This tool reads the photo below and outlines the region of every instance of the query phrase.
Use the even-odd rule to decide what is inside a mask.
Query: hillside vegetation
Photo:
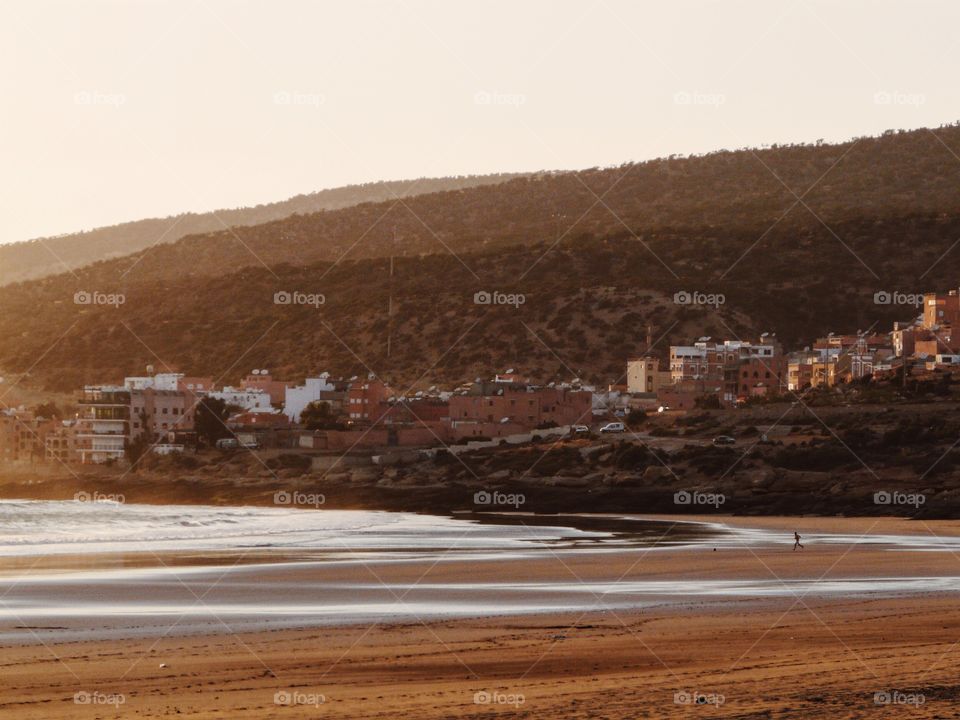
[[[31,371],[32,381],[54,390],[141,372],[146,365],[211,375],[230,383],[254,367],[268,367],[277,375],[294,379],[324,370],[347,375],[374,372],[398,386],[469,379],[511,365],[541,380],[577,375],[604,384],[622,377],[626,358],[645,349],[646,326],[652,324],[658,352],[701,335],[743,337],[764,331],[775,331],[788,348],[801,347],[827,331],[885,330],[893,320],[909,320],[920,312],[918,307],[874,304],[874,293],[883,290],[907,293],[955,287],[960,273],[960,163],[944,145],[960,150],[960,128],[886,135],[835,146],[792,147],[666,160],[621,168],[523,178],[501,184],[296,217],[235,231],[242,243],[230,233],[188,238],[142,255],[95,264],[76,273],[0,288],[0,368],[11,374]],[[722,294],[726,302],[718,307],[677,305],[672,298],[679,290]],[[125,294],[120,307],[74,304],[77,291]],[[274,293],[295,291],[325,296],[320,306],[274,304]],[[519,305],[475,305],[478,290],[524,295]],[[596,200],[583,185],[604,196],[603,203],[574,223]],[[337,258],[325,257],[333,247],[351,248]],[[772,173],[803,198],[802,205]]]
[[[0,245],[0,285],[58,274],[99,261],[127,255],[159,245],[172,243],[188,235],[223,231],[232,226],[254,225],[299,214],[306,214],[339,209],[361,204],[411,197],[417,194],[467,188],[502,182],[514,178],[516,174],[491,175],[376,182],[342,187],[298,195],[283,201],[236,209],[225,209],[204,213],[186,213],[172,217],[147,219],[99,228],[89,231]]]
[[[105,264],[103,278],[134,280],[195,274],[214,275],[252,265],[287,263],[302,265],[324,260],[490,250],[508,245],[556,242],[557,238],[587,234],[597,237],[628,231],[640,237],[665,228],[715,229],[718,242],[730,231],[764,232],[774,223],[795,227],[862,218],[880,219],[922,213],[953,213],[960,210],[960,126],[896,133],[834,145],[793,145],[760,150],[723,151],[700,157],[670,158],[603,169],[532,175],[497,184],[369,204],[195,236]]]

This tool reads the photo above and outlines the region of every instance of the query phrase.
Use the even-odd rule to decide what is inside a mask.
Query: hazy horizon
[[[495,4],[481,15],[462,4],[359,2],[343,8],[296,2],[278,7],[246,1],[185,4],[156,1],[128,4],[108,0],[79,6],[62,0],[11,3],[0,9],[0,38],[7,65],[19,69],[2,79],[0,148],[8,161],[0,186],[11,212],[0,221],[0,244],[157,217],[257,205],[345,185],[426,177],[577,169],[778,143],[841,142],[853,137],[955,122],[960,116],[960,94],[950,73],[960,49],[952,35],[960,7],[930,0],[922,12],[895,2],[850,2],[841,7],[822,1],[720,3],[712,0],[643,8],[617,1]]]

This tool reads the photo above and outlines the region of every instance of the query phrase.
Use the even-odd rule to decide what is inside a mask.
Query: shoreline
[[[912,521],[900,518],[858,519],[828,518],[746,518],[703,516],[618,516],[590,519],[595,527],[606,520],[618,528],[633,523],[645,534],[629,539],[626,533],[584,546],[551,531],[541,537],[562,538],[542,546],[535,526],[515,530],[524,541],[519,545],[501,545],[497,515],[462,527],[482,532],[481,544],[457,548],[457,533],[444,535],[446,545],[391,549],[342,543],[321,548],[255,545],[215,551],[199,549],[98,552],[0,557],[0,645],[35,642],[57,644],[83,638],[155,637],[172,623],[195,634],[229,624],[270,633],[285,626],[337,627],[370,623],[402,623],[423,619],[458,622],[482,612],[498,616],[559,614],[596,609],[635,613],[639,608],[716,607],[745,602],[762,603],[801,598],[841,599],[893,597],[960,596],[960,521]],[[669,537],[671,527],[694,522],[705,524],[701,531]],[[793,529],[803,534],[805,549],[791,550]],[[563,518],[540,517],[549,527],[564,528]]]
[[[723,523],[737,532],[701,535],[697,541],[678,546],[566,547],[512,559],[484,550],[481,558],[429,553],[392,562],[375,555],[277,550],[250,558],[297,562],[238,563],[239,552],[51,556],[50,566],[83,561],[88,567],[140,573],[123,583],[93,584],[93,596],[119,606],[146,595],[155,606],[179,597],[180,609],[147,621],[131,616],[120,622],[85,617],[0,620],[5,678],[0,717],[87,719],[93,710],[102,715],[261,718],[311,714],[347,719],[510,715],[551,720],[633,717],[668,718],[691,712],[687,705],[711,698],[713,707],[698,709],[717,717],[853,718],[905,709],[877,706],[877,697],[912,698],[911,717],[934,718],[952,714],[958,690],[952,662],[960,620],[960,589],[930,590],[925,579],[944,578],[960,583],[960,521],[919,521],[900,518],[737,517],[712,515],[642,515],[662,528],[681,522]],[[318,624],[302,609],[269,623],[224,609],[243,596],[271,608],[325,598],[338,605],[330,616],[361,605],[371,591],[389,602],[388,586],[413,612]],[[81,577],[42,578],[52,570],[31,558],[0,558],[0,570],[22,574],[15,589],[0,588],[0,607],[30,596],[32,575],[55,596],[81,601],[92,592]],[[437,593],[474,601],[475,608],[456,617],[431,615],[422,603]],[[579,597],[577,609],[543,608],[546,595]],[[890,590],[877,581],[881,578],[916,578],[920,586]],[[214,611],[201,619],[183,610],[198,597]],[[804,551],[790,550],[795,528],[806,538]],[[618,605],[641,587],[635,606]],[[519,602],[530,606],[528,613],[509,612]]]

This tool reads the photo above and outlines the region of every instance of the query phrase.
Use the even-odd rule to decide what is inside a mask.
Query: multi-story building
[[[934,330],[946,326],[956,327],[960,321],[960,295],[957,290],[951,290],[946,293],[924,293],[922,324],[925,329]]]
[[[787,390],[794,392],[799,392],[813,385],[814,369],[814,364],[820,361],[822,356],[816,352],[805,350],[791,353],[787,356]]]
[[[895,322],[892,332],[890,334],[890,342],[896,357],[908,357],[914,354],[915,350],[915,342],[917,334],[917,325],[914,323],[907,323]]]
[[[951,326],[942,326],[935,329],[920,328],[916,331],[914,339],[914,355],[918,357],[932,357],[938,354],[953,354],[960,351],[960,342],[954,343]]]
[[[76,460],[76,451],[78,420],[64,420],[62,421],[52,421],[53,425],[44,437],[44,458],[49,462],[56,462],[67,463]]]
[[[670,373],[674,391],[670,397],[676,402],[678,392],[685,395],[698,392],[694,388],[702,386],[706,389],[721,386],[721,402],[731,403],[744,396],[777,394],[787,389],[787,367],[780,350],[780,346],[774,336],[764,334],[757,343],[735,340],[713,341],[709,338],[702,338],[690,346],[670,346]]]
[[[32,411],[21,408],[8,408],[0,411],[0,460],[8,462],[19,461],[30,461],[43,458],[43,419],[36,417]]]
[[[592,417],[592,393],[572,386],[554,386],[540,387],[518,383],[495,383],[499,387],[491,388],[489,383],[476,383],[468,392],[451,396],[449,400],[449,421],[455,438],[461,435],[487,434],[483,432],[458,432],[466,425],[502,423],[527,430],[550,424],[559,426],[583,423]]]
[[[286,390],[294,384],[286,381],[275,380],[267,369],[254,369],[251,373],[245,377],[241,383],[241,387],[246,390],[254,390],[266,392],[270,397],[271,403],[279,407],[284,404]]]
[[[670,365],[671,383],[676,384],[692,380],[707,380],[722,377],[722,363],[718,362],[716,352],[707,347],[705,343],[700,342],[691,346],[670,346]]]
[[[371,377],[364,381],[351,383],[347,396],[347,416],[352,423],[375,423],[384,414],[380,407],[392,393],[387,385],[375,377]]]
[[[758,397],[781,394],[788,389],[788,365],[786,357],[782,355],[771,357],[749,357],[727,364],[725,371],[723,401],[734,402],[742,398]]]
[[[627,363],[626,391],[631,394],[642,393],[656,393],[662,388],[671,384],[672,379],[670,370],[661,370],[659,358],[648,356],[647,357],[630,359]]]
[[[166,439],[169,434],[175,431],[188,431],[194,429],[195,402],[191,396],[178,390],[157,390],[153,388],[147,388],[143,390],[130,390],[130,440],[145,437],[148,443]]]
[[[80,401],[75,433],[75,456],[82,463],[99,463],[124,459],[126,445],[141,438],[150,443],[164,441],[176,431],[189,431],[193,429],[195,403],[192,395],[176,389],[177,380],[173,378],[159,385],[174,389],[158,389],[155,382],[143,382],[145,378],[127,378],[123,386],[87,386]]]
[[[131,390],[122,386],[86,386],[78,403],[76,439],[76,451],[79,461],[83,463],[100,463],[123,459],[126,445],[130,439]]]

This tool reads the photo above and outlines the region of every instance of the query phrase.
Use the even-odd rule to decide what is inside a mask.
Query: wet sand
[[[471,617],[242,632],[231,617],[215,619],[185,635],[173,616],[161,636],[135,639],[65,642],[53,632],[43,642],[0,647],[4,680],[0,716],[23,718],[76,717],[264,717],[423,718],[459,717],[602,718],[683,717],[706,713],[713,717],[956,717],[960,687],[955,671],[960,652],[960,592],[823,592],[832,580],[887,578],[951,578],[960,576],[960,556],[953,551],[900,551],[887,546],[818,542],[794,553],[788,540],[795,527],[806,535],[906,535],[934,540],[960,536],[960,522],[919,523],[893,519],[723,518],[724,522],[783,533],[783,543],[750,547],[697,548],[552,556],[525,563],[470,562],[400,563],[376,567],[383,584],[565,581],[589,583],[614,580],[656,582],[762,580],[782,588],[802,579],[807,585],[772,598],[704,596],[657,598],[641,609],[611,610],[602,595],[592,611],[496,616],[497,603]],[[370,568],[359,562],[327,568],[325,582],[370,580]],[[283,582],[301,582],[318,571],[311,568],[283,568]],[[261,591],[265,604],[280,591],[266,582]],[[19,623],[5,619],[2,630],[13,631]],[[685,704],[697,697],[709,707]]]

